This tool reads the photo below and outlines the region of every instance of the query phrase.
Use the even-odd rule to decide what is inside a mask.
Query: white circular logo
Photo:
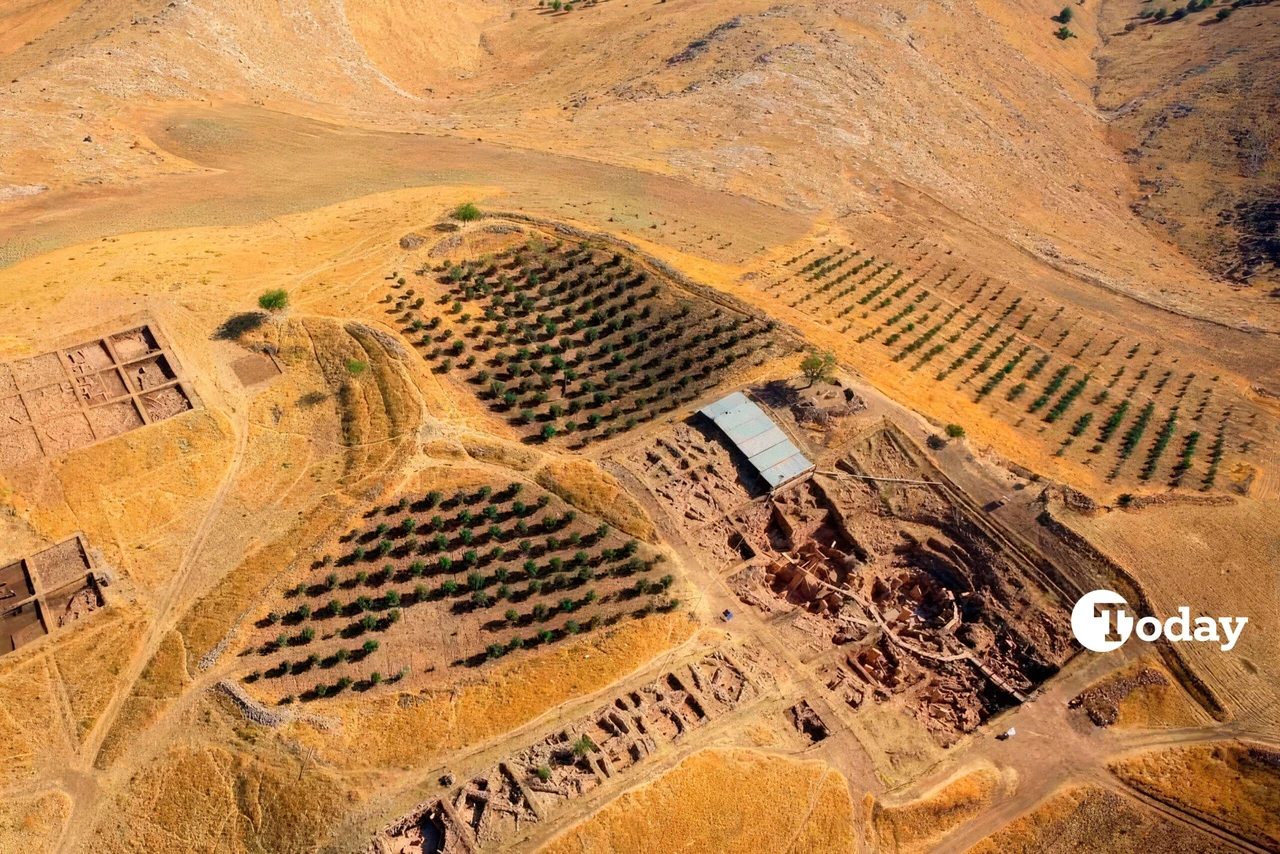
[[[1094,590],[1084,595],[1074,606],[1071,619],[1073,633],[1078,641],[1087,649],[1097,652],[1113,651],[1123,645],[1133,631],[1134,620],[1123,597],[1110,590]]]

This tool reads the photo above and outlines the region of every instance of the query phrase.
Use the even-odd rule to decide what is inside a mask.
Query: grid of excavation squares
[[[307,581],[283,592],[273,611],[258,624],[253,642],[264,667],[246,677],[257,693],[276,702],[287,697],[307,701],[399,680],[404,669],[473,666],[606,627],[622,620],[680,606],[669,594],[675,576],[665,573],[662,555],[533,485],[518,482],[415,495],[368,512],[364,527],[342,537],[337,553],[315,562]]]
[[[103,601],[92,571],[92,565],[82,539],[78,535],[32,555],[15,560],[0,567],[0,657],[60,629],[65,628],[102,606]]]
[[[532,824],[556,820],[569,803],[618,778],[625,780],[630,769],[700,728],[760,696],[760,690],[739,660],[723,649],[666,672],[649,683],[620,694],[595,711],[472,777],[442,799],[424,804],[385,829],[374,839],[374,852],[476,851],[511,843]]]
[[[193,408],[193,394],[183,385],[178,364],[152,325],[145,325],[62,349],[0,365],[0,466],[12,468],[42,457],[51,457],[173,416]]]

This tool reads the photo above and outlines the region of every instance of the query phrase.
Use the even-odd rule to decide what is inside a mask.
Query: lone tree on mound
[[[472,203],[468,202],[459,205],[453,212],[454,218],[460,221],[467,222],[476,221],[482,217],[482,213],[478,207]]]
[[[817,381],[827,381],[831,379],[836,363],[835,355],[829,351],[822,352],[812,351],[802,361],[800,365],[801,370],[810,385]]]
[[[280,289],[271,289],[261,294],[258,299],[259,308],[275,313],[287,309],[289,302],[289,296],[286,290]]]

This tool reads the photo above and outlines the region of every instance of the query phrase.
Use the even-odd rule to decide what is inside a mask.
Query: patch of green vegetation
[[[272,289],[262,293],[258,298],[258,303],[259,307],[266,311],[277,312],[285,310],[289,304],[289,293],[283,289]]]
[[[473,203],[467,202],[457,206],[453,212],[453,217],[458,220],[464,222],[472,222],[480,219],[483,215],[479,208]]]

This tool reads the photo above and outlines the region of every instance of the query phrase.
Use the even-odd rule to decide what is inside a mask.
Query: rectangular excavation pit
[[[76,621],[87,617],[103,605],[103,599],[91,575],[87,575],[80,580],[64,586],[45,595],[45,614],[52,628],[65,628]]]
[[[602,746],[601,751],[608,759],[608,765],[601,764],[601,773],[610,776],[621,773],[636,763],[643,755],[636,744],[623,739],[617,738]]]
[[[35,554],[29,560],[31,568],[43,591],[52,590],[82,578],[90,572],[91,565],[79,537],[74,537]]]
[[[740,672],[725,663],[717,660],[709,660],[699,665],[703,673],[709,675],[709,690],[705,692],[722,704],[728,706],[734,706],[740,698],[744,687],[745,681]]]
[[[79,412],[80,404],[75,388],[70,381],[64,380],[23,393],[26,407],[34,421],[45,422],[69,413]]]
[[[110,341],[121,363],[130,362],[161,349],[155,336],[148,326],[145,326],[110,336]]]
[[[59,417],[43,424],[40,429],[40,442],[46,454],[50,456],[57,456],[68,451],[93,443],[95,436],[86,414],[77,412]]]
[[[12,366],[13,375],[18,387],[23,390],[34,389],[51,384],[66,381],[67,377],[57,353],[46,353],[39,356],[14,362]]]
[[[262,353],[251,353],[231,363],[232,369],[243,386],[250,387],[267,381],[281,374],[281,370],[275,361],[269,355]]]
[[[130,330],[0,366],[0,468],[13,469],[43,457],[52,457],[193,409],[199,402],[182,383],[181,372],[171,353],[162,347],[162,340],[150,326],[140,326]]]
[[[382,832],[375,840],[373,851],[379,854],[466,854],[473,849],[464,841],[463,835],[457,823],[441,802],[437,800],[421,806],[407,816]]]
[[[656,740],[662,742],[674,741],[683,731],[685,727],[684,723],[672,712],[654,707],[643,717],[643,722],[646,732]]]
[[[91,409],[89,416],[94,429],[100,438],[108,438],[144,426],[145,422],[132,399],[125,399]]]
[[[504,763],[489,769],[486,777],[475,778],[465,786],[456,804],[459,813],[470,825],[477,841],[483,846],[516,834],[521,830],[521,824],[536,822],[538,818],[515,779],[507,770]]]
[[[464,821],[468,823],[474,831],[480,827],[488,805],[488,798],[474,793],[464,795],[460,803],[455,805]]]
[[[707,720],[707,716],[698,700],[690,694],[687,694],[680,708],[680,713],[685,720],[691,724],[697,724]]]
[[[30,601],[0,615],[0,655],[15,651],[26,644],[39,639],[48,633],[37,602]]]
[[[0,434],[6,433],[30,423],[31,419],[26,406],[19,394],[0,399]]]
[[[96,341],[76,346],[63,351],[67,361],[69,373],[73,376],[92,374],[112,366],[114,361],[104,342]]]
[[[17,561],[0,569],[0,608],[12,603],[21,601],[34,594],[35,589],[23,561]]]
[[[170,382],[176,378],[176,373],[171,367],[167,359],[162,355],[155,355],[127,365],[124,370],[132,390],[140,393],[156,389]]]
[[[44,452],[34,427],[26,426],[10,432],[0,435],[0,464],[6,468],[14,468],[41,457]]]
[[[128,389],[118,370],[113,367],[103,371],[76,377],[74,381],[78,394],[88,405],[93,406],[121,398],[128,394]]]
[[[0,655],[71,625],[102,607],[105,603],[94,574],[94,567],[79,534],[67,540],[34,554],[10,562],[0,569],[0,627],[3,640],[0,644]]]
[[[811,707],[806,700],[802,700],[788,710],[788,715],[794,728],[799,732],[811,743],[815,743],[825,740],[831,733],[826,725]]]
[[[140,400],[147,414],[148,419],[152,422],[168,419],[189,410],[193,407],[188,397],[180,386],[172,386],[147,393],[141,396]]]

